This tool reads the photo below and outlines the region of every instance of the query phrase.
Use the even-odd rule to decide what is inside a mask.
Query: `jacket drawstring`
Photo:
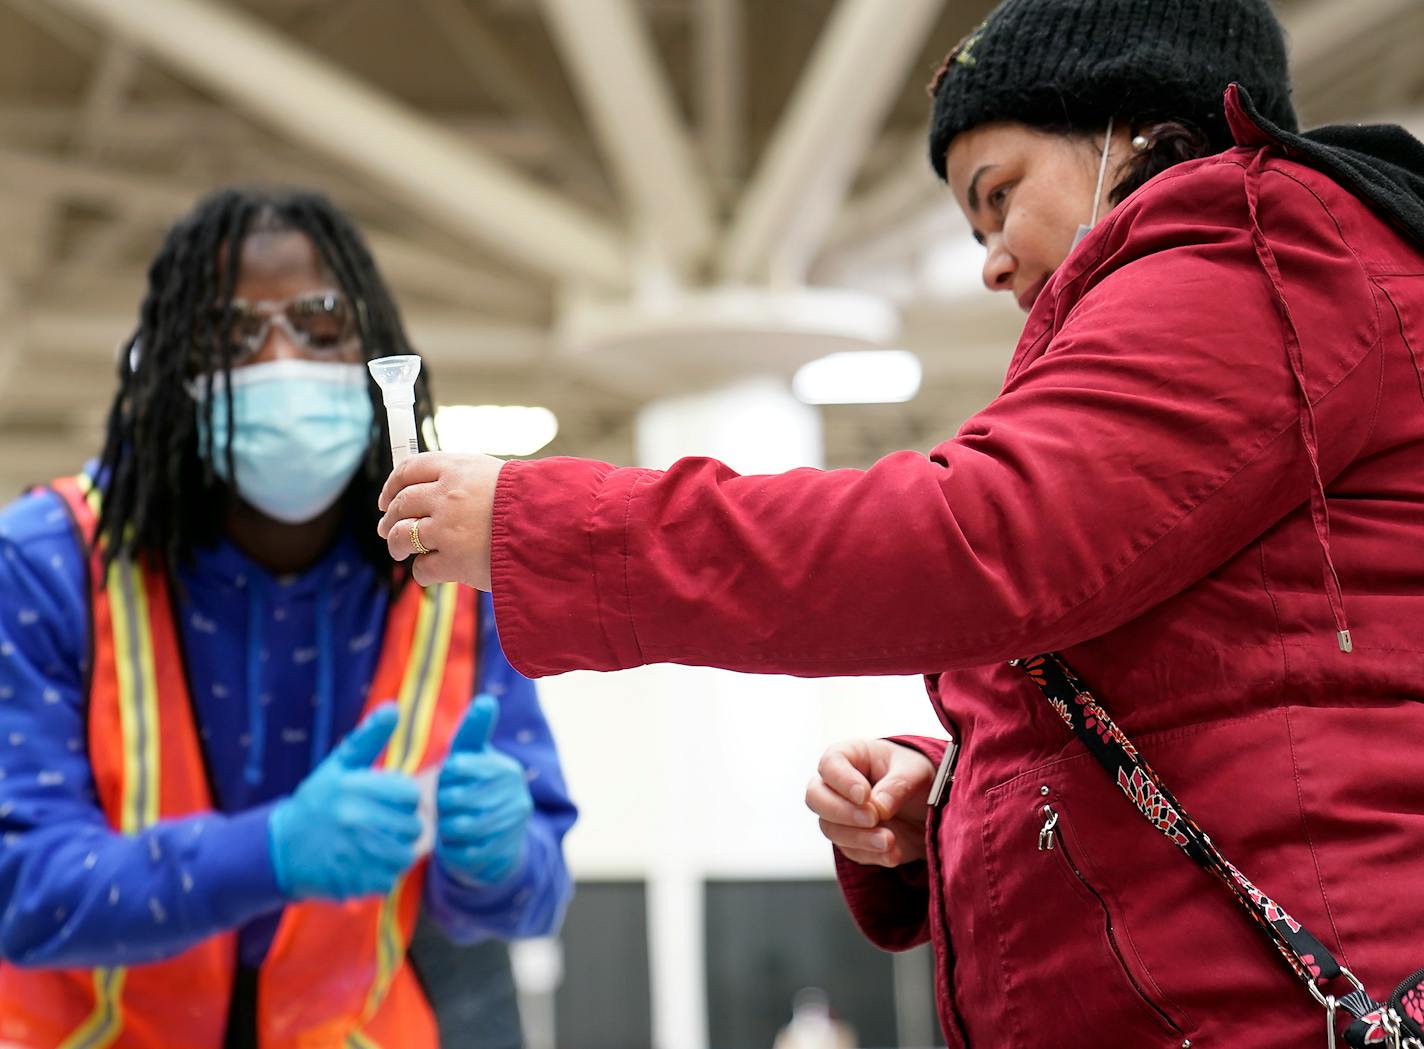
[[[250,743],[243,777],[248,784],[255,786],[261,783],[263,774],[266,728],[265,708],[261,700],[261,641],[263,634],[265,604],[263,597],[261,580],[255,572],[245,579],[248,596],[248,640],[246,684]]]
[[[318,587],[315,614],[317,652],[318,656],[317,670],[316,701],[311,738],[311,767],[315,768],[327,755],[330,745],[334,707],[334,648],[329,574],[323,574]]]
[[[1245,187],[1253,241],[1258,260],[1272,284],[1283,318],[1286,350],[1298,396],[1298,422],[1312,473],[1311,514],[1317,540],[1323,558],[1325,591],[1333,618],[1339,649],[1347,654],[1354,649],[1343,605],[1343,598],[1338,575],[1330,552],[1330,526],[1324,486],[1319,464],[1315,414],[1306,387],[1303,356],[1297,327],[1284,293],[1283,283],[1275,255],[1266,239],[1258,218],[1259,182],[1267,151],[1261,149],[1247,170]]]

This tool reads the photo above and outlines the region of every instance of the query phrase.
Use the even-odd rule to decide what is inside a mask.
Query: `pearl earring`
[[[1131,147],[1136,152],[1145,152],[1152,144],[1151,140],[1146,136],[1142,134],[1138,134],[1131,139]]]

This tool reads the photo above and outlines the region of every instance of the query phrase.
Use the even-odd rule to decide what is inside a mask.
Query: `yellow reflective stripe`
[[[132,566],[120,563],[111,570],[107,586],[114,641],[114,660],[118,681],[117,699],[119,706],[124,775],[122,796],[120,800],[120,832],[133,835],[142,827],[139,806],[140,785],[138,781],[143,771],[138,745],[141,704],[135,702],[135,695],[141,687],[142,667],[132,658],[136,642],[135,625],[130,614],[132,578]]]
[[[90,508],[96,516],[100,513],[101,505],[101,498],[100,491],[89,476],[85,473],[81,473],[75,478]]]
[[[378,919],[377,942],[377,974],[368,993],[363,1019],[369,1019],[375,1015],[385,997],[398,966],[404,948],[399,921],[398,901],[406,880],[403,876],[383,901]]]
[[[122,1016],[119,1004],[126,970],[122,968],[93,970],[95,1006],[93,1013],[56,1049],[105,1049],[115,1041],[122,1029]]]
[[[142,572],[138,567],[125,560],[116,562],[106,585],[113,628],[124,763],[124,788],[120,809],[120,831],[131,835],[157,822],[159,810],[158,725],[156,682],[147,600]]]
[[[133,833],[136,829],[137,818],[131,811],[132,774],[137,768],[129,747],[136,734],[129,727],[134,716],[131,701],[134,690],[133,678],[136,669],[126,655],[131,649],[131,626],[125,610],[124,592],[116,573],[111,572],[106,588],[110,609],[114,646],[114,662],[116,667],[122,738],[119,742],[123,752],[124,790],[120,802],[119,830],[124,833]]]
[[[130,834],[137,829],[142,815],[136,808],[137,800],[135,754],[131,746],[136,736],[130,727],[134,713],[130,708],[135,683],[133,670],[144,673],[143,667],[135,668],[125,656],[133,642],[131,619],[120,581],[112,574],[107,584],[118,667],[121,722],[124,728],[125,796],[121,805],[121,829]],[[95,1009],[57,1049],[108,1049],[123,1031],[121,1001],[126,971],[122,967],[93,969]],[[79,473],[76,481],[92,513],[97,517],[101,509],[101,492],[87,474]],[[147,642],[146,613],[139,640],[148,656],[148,681],[152,681],[151,647]],[[156,800],[155,790],[150,792]]]
[[[120,806],[120,831],[131,834],[158,820],[158,809],[156,676],[154,666],[146,596],[141,571],[125,562],[118,564],[106,582],[117,673],[124,768],[124,794]],[[94,1009],[91,1013],[57,1049],[106,1049],[117,1040],[123,1029],[122,995],[127,969],[120,967],[93,969]],[[75,479],[91,511],[97,516],[101,509],[101,493],[88,474],[80,473]]]
[[[145,580],[142,570],[125,558],[116,563],[106,583],[113,627],[125,764],[125,795],[121,809],[121,830],[132,834],[157,822],[159,813],[159,770],[157,684]],[[95,515],[100,512],[101,492],[87,474],[81,473],[75,478]]]
[[[445,666],[452,638],[458,595],[457,584],[443,584],[426,591],[423,596],[400,693],[401,719],[388,747],[386,767],[409,773],[415,772],[426,747],[444,682]],[[398,902],[406,881],[403,877],[383,901],[378,919],[377,942],[377,972],[366,1002],[365,1015],[368,1019],[378,1010],[403,959],[405,944],[400,924]]]
[[[347,1049],[380,1049],[379,1045],[373,1039],[361,1032],[354,1031],[347,1036]]]
[[[416,772],[426,748],[444,682],[446,661],[452,639],[456,608],[458,603],[457,584],[449,583],[438,586],[433,641],[424,674],[423,688],[412,713],[407,755],[401,767],[407,774]]]
[[[408,658],[398,696],[400,718],[387,747],[385,767],[395,769],[404,767],[409,740],[413,710],[420,698],[417,694],[422,685],[427,653],[432,642],[438,591],[425,591],[422,596]]]
[[[415,772],[426,744],[441,688],[451,637],[457,600],[456,584],[443,584],[423,592],[407,664],[400,689],[400,721],[388,745],[385,767],[409,772]]]
[[[157,682],[154,662],[148,604],[142,570],[125,559],[116,563],[104,582],[112,627],[124,773],[124,786],[119,808],[120,831],[131,835],[158,821],[159,805]],[[122,995],[126,974],[125,968],[100,968],[93,971],[95,1005],[93,1011],[61,1045],[58,1049],[109,1049],[123,1031]],[[77,480],[91,511],[97,515],[101,508],[100,492],[88,475],[80,474]]]
[[[142,572],[135,566],[133,573],[137,611],[138,639],[143,685],[141,697],[141,714],[144,730],[138,747],[148,790],[140,805],[141,827],[150,827],[159,821],[160,787],[158,689],[147,595]]]

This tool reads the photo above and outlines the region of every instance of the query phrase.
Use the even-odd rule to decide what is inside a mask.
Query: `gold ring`
[[[418,521],[413,521],[411,526],[409,538],[413,549],[416,555],[424,555],[431,552],[423,543],[419,534],[419,526]]]

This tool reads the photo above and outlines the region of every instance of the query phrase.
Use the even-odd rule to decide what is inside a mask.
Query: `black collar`
[[[1424,144],[1398,125],[1330,125],[1300,134],[1283,130],[1262,117],[1244,88],[1234,83],[1226,91],[1224,111],[1238,145],[1260,145],[1270,142],[1282,147],[1288,155],[1326,174],[1378,211],[1424,248]]]

